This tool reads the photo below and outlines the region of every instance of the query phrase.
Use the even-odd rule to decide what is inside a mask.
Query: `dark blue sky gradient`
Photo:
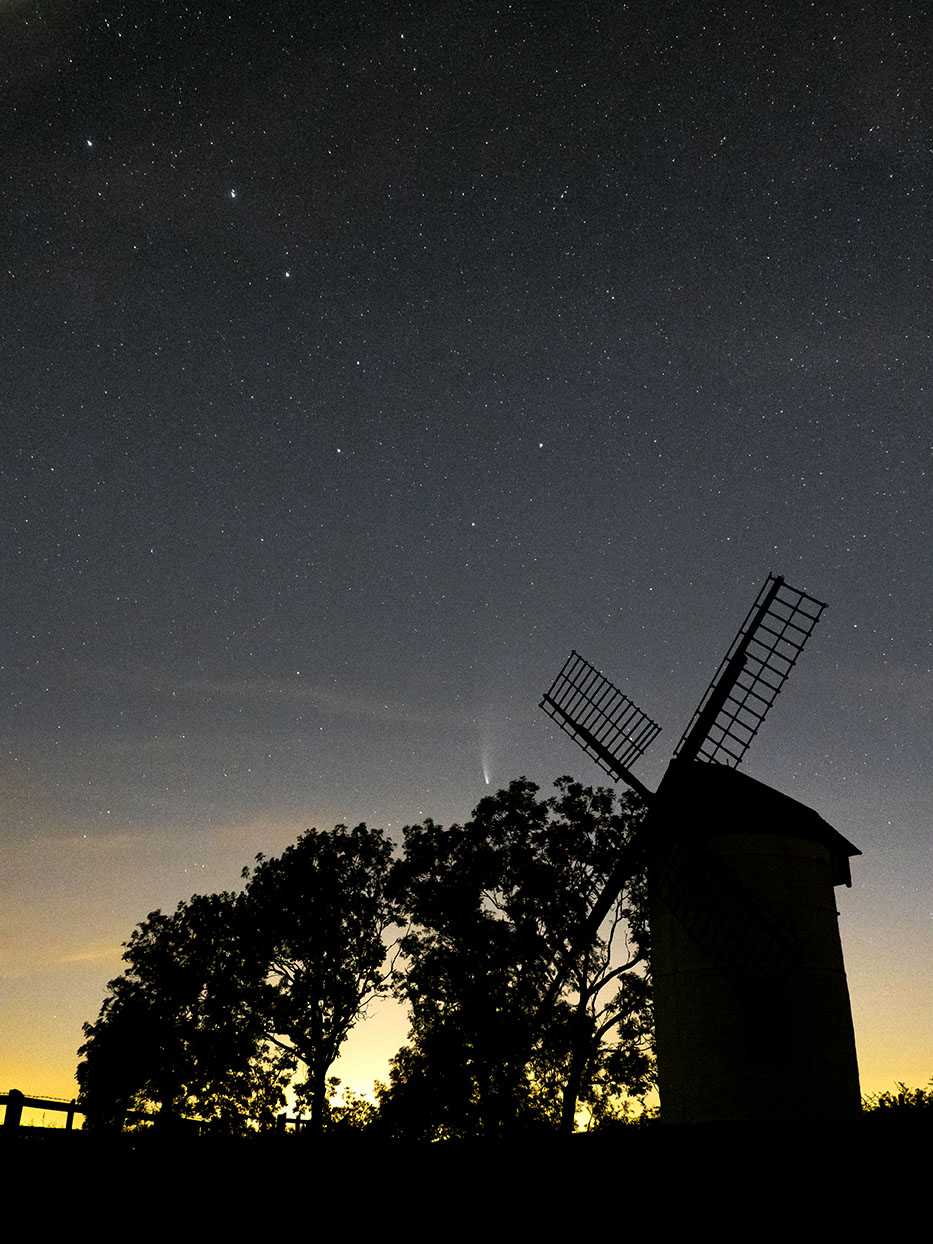
[[[196,891],[232,887],[255,852],[281,850],[307,825],[463,820],[485,792],[523,773],[547,786],[559,773],[600,777],[536,708],[542,691],[575,646],[665,726],[638,773],[652,786],[769,569],[831,604],[745,768],[813,806],[865,852],[839,905],[867,1087],[930,1076],[930,486],[933,145],[929,14],[923,5],[756,5],[746,13],[677,4],[360,4],[155,6],[54,3],[0,5],[2,193],[9,238],[3,268],[2,622],[7,1033],[11,1075],[26,1091],[67,1093],[82,1021],[93,1018],[134,923]]]

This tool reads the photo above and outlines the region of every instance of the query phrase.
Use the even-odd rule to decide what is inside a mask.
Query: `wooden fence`
[[[7,1094],[0,1094],[0,1104],[5,1105],[4,1128],[18,1128],[21,1123],[23,1109],[28,1107],[67,1113],[65,1130],[73,1130],[75,1113],[80,1113],[77,1107],[76,1100],[52,1099],[28,1096],[15,1089],[11,1089]]]

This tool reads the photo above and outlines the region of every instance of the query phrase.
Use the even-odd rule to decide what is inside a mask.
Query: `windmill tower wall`
[[[658,1071],[663,1121],[677,1123],[842,1119],[858,1114],[860,1101],[855,1042],[833,887],[849,883],[849,857],[859,852],[811,809],[732,769],[695,762],[666,782],[655,823],[662,831],[649,874]]]

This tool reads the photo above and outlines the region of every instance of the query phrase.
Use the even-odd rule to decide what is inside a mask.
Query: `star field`
[[[56,0],[0,7],[3,166],[2,477],[3,803],[7,1078],[26,1091],[68,1094],[83,1021],[93,1018],[133,925],[196,891],[236,887],[243,863],[283,848],[309,825],[463,820],[487,790],[523,773],[545,786],[561,773],[599,780],[536,707],[570,648],[578,648],[665,727],[638,774],[652,786],[769,569],[831,604],[745,767],[813,807],[864,851],[839,902],[865,1090],[930,1077],[930,503],[933,142],[929,13],[919,4],[710,6],[578,4],[198,5],[159,7]],[[375,1019],[357,1085],[367,1089],[404,1034]]]

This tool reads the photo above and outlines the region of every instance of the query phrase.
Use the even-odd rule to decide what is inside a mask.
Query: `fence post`
[[[4,1126],[8,1128],[16,1128],[20,1125],[24,1099],[24,1094],[20,1090],[10,1089],[6,1096],[6,1106]]]

